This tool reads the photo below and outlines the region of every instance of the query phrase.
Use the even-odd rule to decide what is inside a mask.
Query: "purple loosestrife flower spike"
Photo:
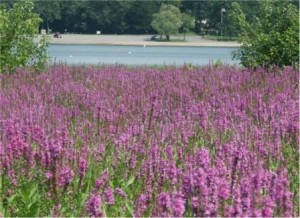
[[[50,151],[51,158],[56,159],[61,155],[62,151],[62,145],[60,143],[54,142],[52,139],[51,142],[49,144],[49,153]]]
[[[125,198],[127,198],[127,194],[120,188],[116,188],[115,191],[115,193]]]
[[[100,189],[101,188],[102,188],[109,179],[109,174],[107,169],[106,169],[101,176],[101,177],[96,180],[96,188]]]
[[[104,144],[100,144],[97,149],[97,152],[98,154],[103,156],[105,153],[105,145]]]
[[[204,148],[202,148],[198,151],[197,156],[197,158],[200,165],[202,167],[205,169],[207,169],[210,163],[210,155],[208,150]]]
[[[148,199],[146,195],[145,194],[141,194],[137,200],[136,200],[135,204],[134,217],[142,217],[147,208],[147,201]]]
[[[174,195],[173,193],[172,200],[172,206],[173,216],[176,217],[182,217],[185,211],[185,201],[182,194],[180,193],[175,193]]]
[[[86,160],[87,159],[81,158],[80,157],[79,166],[79,173],[80,177],[83,177],[85,174],[88,168],[88,164]]]
[[[171,207],[171,201],[170,194],[165,192],[163,192],[159,194],[158,199],[158,206],[161,212],[161,216],[169,216],[170,211]]]
[[[101,198],[100,194],[96,193],[92,193],[87,201],[86,205],[86,209],[88,212],[90,217],[101,217],[102,215],[101,211],[100,210],[101,202]]]
[[[274,210],[275,206],[276,206],[274,202],[270,197],[266,197],[264,200],[263,204],[262,215],[262,216],[267,217],[273,217]]]
[[[59,182],[60,186],[65,186],[69,185],[72,182],[74,175],[73,169],[72,171],[69,167],[64,167],[60,170],[59,177]]]
[[[219,183],[218,196],[223,200],[227,200],[229,198],[230,194],[230,186],[228,182],[229,181],[223,180]]]
[[[115,200],[113,192],[111,188],[109,187],[105,189],[104,194],[105,198],[105,202],[110,205],[114,204],[115,202]]]

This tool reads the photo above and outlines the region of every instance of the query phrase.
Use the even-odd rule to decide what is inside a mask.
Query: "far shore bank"
[[[54,38],[53,35],[50,35],[50,44],[63,44],[88,45],[119,45],[142,46],[175,46],[208,47],[240,47],[240,44],[234,41],[219,41],[203,39],[201,36],[186,36],[186,41],[151,41],[150,39],[152,35],[97,35],[75,34],[61,34],[62,38]],[[174,36],[170,39],[183,39],[183,37],[178,36]]]

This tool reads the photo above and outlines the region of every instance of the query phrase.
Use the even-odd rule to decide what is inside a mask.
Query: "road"
[[[157,41],[151,41],[150,39],[151,35],[96,35],[74,34],[61,34],[62,38],[54,38],[53,35],[50,36],[51,38],[50,44],[82,44],[89,45],[87,44],[104,45],[126,45],[149,46],[188,46],[211,47],[238,47],[241,45],[236,42],[232,41],[219,41],[203,39],[201,36],[186,36],[186,41],[179,42],[171,41],[169,42],[165,41],[161,42]],[[175,36],[170,39],[182,39],[182,37]]]

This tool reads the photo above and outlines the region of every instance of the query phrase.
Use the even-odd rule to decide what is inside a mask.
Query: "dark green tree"
[[[153,14],[158,12],[158,11],[160,7],[160,1],[148,1],[142,2],[138,1],[134,1],[131,7],[125,17],[125,21],[127,24],[129,28],[127,29],[128,33],[137,33],[139,34],[152,33],[153,31],[151,24],[153,18]]]
[[[43,20],[42,24],[45,25],[41,28],[46,28],[47,33],[49,33],[50,26],[48,25],[51,23],[56,20],[59,20],[61,17],[61,2],[57,0],[54,0],[50,1],[35,1],[35,9],[36,11],[40,16]]]

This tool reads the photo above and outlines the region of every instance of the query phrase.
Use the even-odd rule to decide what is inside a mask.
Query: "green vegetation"
[[[19,67],[24,67],[30,65],[37,69],[42,69],[45,65],[47,61],[47,53],[46,49],[47,45],[47,37],[45,36],[38,37],[38,27],[42,20],[39,18],[38,14],[34,13],[33,10],[34,6],[32,1],[21,1],[16,3],[12,9],[13,10],[0,9],[0,49],[1,53],[0,60],[0,72],[11,72],[15,71]]]
[[[203,38],[206,39],[212,40],[223,41],[237,41],[239,38],[236,36],[233,37],[227,36],[211,35],[204,35]]]
[[[159,12],[153,15],[153,20],[151,23],[151,25],[155,31],[156,30],[160,36],[160,40],[162,40],[162,35],[166,35],[166,40],[169,41],[170,39],[170,35],[177,35],[178,33],[179,28],[181,28],[184,35],[184,39],[182,40],[185,40],[185,34],[194,27],[194,18],[190,15],[185,13],[181,13],[179,9],[176,7],[172,5],[168,4],[163,4],[160,9]]]
[[[238,52],[234,54],[234,58],[239,59],[242,65],[248,67],[268,66],[277,65],[281,66],[291,65],[299,61],[299,18],[298,14],[299,12],[294,5],[286,1],[279,2],[269,1],[260,1],[256,16],[253,22],[249,22],[245,14],[238,3],[232,3],[232,7],[234,11],[231,15],[241,28],[240,41],[242,45]]]
[[[188,34],[189,30],[193,29],[191,28],[194,28],[195,24],[194,26],[194,19],[191,15],[184,13],[182,15],[182,27],[181,27],[183,31],[184,35],[184,39],[185,41],[185,36],[187,32]]]
[[[57,20],[61,19],[60,6],[60,2],[58,1],[47,1],[46,5],[45,2],[46,1],[38,1],[35,3],[35,7],[38,14],[40,14],[40,15],[43,20],[43,22],[46,26],[46,31],[49,32],[49,23],[53,22],[56,20]]]
[[[158,13],[163,4],[173,5],[179,9],[181,13],[189,14],[193,19],[194,25],[192,29],[196,34],[223,35],[224,37],[229,36],[233,37],[238,35],[240,31],[233,19],[230,16],[232,10],[231,5],[232,1],[199,1],[177,0],[168,1],[164,0],[142,1],[93,1],[89,0],[81,1],[74,1],[54,0],[50,1],[34,0],[35,6],[35,10],[43,20],[40,27],[50,32],[73,33],[95,34],[97,30],[104,34],[153,34],[157,32],[150,26],[153,19],[153,14]],[[261,1],[237,1],[249,22],[254,22],[260,2]],[[0,6],[8,8],[12,7],[18,0],[0,1]],[[288,1],[299,9],[299,3],[295,0]],[[185,32],[182,27],[179,32]]]
[[[180,10],[176,7],[172,5],[164,4],[163,4],[160,9],[159,11],[160,12],[153,15],[154,18],[151,24],[152,27],[160,34],[162,39],[162,35],[165,35],[167,40],[170,40],[170,35],[175,35],[178,33],[178,29],[182,26],[183,22],[182,22]]]

